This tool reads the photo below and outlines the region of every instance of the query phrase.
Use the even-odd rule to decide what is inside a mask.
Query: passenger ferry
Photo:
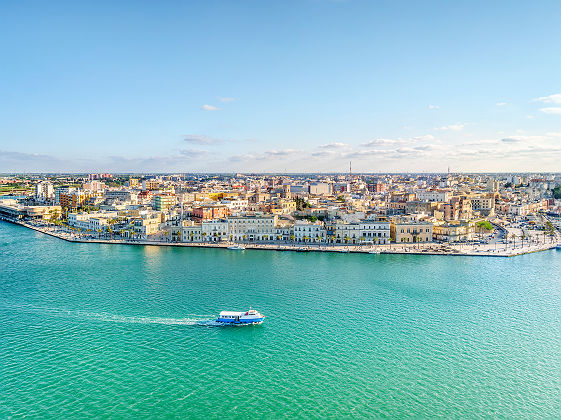
[[[244,247],[240,245],[231,245],[233,246],[228,246],[227,249],[232,250],[245,250],[245,247]]]
[[[228,324],[260,324],[264,321],[265,316],[255,310],[250,308],[247,312],[221,311],[216,322]]]

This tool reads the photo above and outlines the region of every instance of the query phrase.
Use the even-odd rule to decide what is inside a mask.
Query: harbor
[[[435,255],[494,257],[509,257],[556,249],[558,237],[548,238],[541,242],[537,239],[528,241],[527,245],[519,244],[517,248],[514,243],[501,244],[497,242],[485,245],[421,243],[412,244],[364,245],[353,246],[336,244],[330,245],[310,245],[306,246],[289,244],[261,243],[247,243],[239,244],[227,242],[221,243],[181,243],[162,240],[129,240],[86,237],[86,235],[71,233],[56,227],[41,227],[25,222],[3,219],[6,221],[11,222],[42,233],[70,242],[79,243],[98,243],[120,245],[212,248],[230,251],[234,250],[254,250],[339,253],[382,254]]]

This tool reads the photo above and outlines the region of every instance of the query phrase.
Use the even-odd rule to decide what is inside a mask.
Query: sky
[[[99,1],[50,1],[2,0],[0,8],[0,172],[348,172],[351,161],[353,172],[484,172],[561,171],[561,1],[530,1],[283,0]]]

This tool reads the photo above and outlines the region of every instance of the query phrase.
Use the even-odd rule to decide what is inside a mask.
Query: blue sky
[[[204,1],[38,2],[5,0],[0,5],[0,171],[158,171],[163,172],[226,171],[346,171],[351,160],[355,171],[445,171],[449,165],[455,171],[561,171],[561,1],[337,1],[317,0],[277,1]]]

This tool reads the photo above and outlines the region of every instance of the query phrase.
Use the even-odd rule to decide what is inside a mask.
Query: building
[[[421,201],[426,201],[445,202],[449,201],[452,195],[450,191],[442,190],[421,190],[416,193],[417,198]]]
[[[428,222],[404,221],[396,221],[391,223],[391,236],[396,243],[411,243],[432,242],[433,238],[433,224]]]
[[[434,225],[433,230],[433,238],[438,241],[454,242],[463,241],[468,241],[473,239],[475,230],[475,226],[473,221],[461,221],[463,222],[455,221],[457,222],[441,223],[443,224]]]
[[[390,242],[391,232],[391,227],[390,222],[386,221],[378,220],[363,220],[359,222],[359,225],[361,237],[366,243],[370,242],[374,244],[387,244]]]
[[[42,181],[37,183],[35,187],[35,199],[40,202],[45,202],[50,201],[55,199],[55,195],[53,185],[50,181]]]
[[[133,224],[135,237],[145,239],[150,235],[157,233],[160,229],[160,225],[162,222],[162,217],[161,213],[157,212],[151,212],[142,215],[134,219]]]
[[[362,236],[359,223],[344,223],[336,222],[327,226],[328,238],[334,243],[346,243],[355,244],[359,243]]]
[[[325,242],[327,237],[327,232],[324,226],[323,222],[318,221],[314,222],[310,222],[305,220],[301,220],[295,222],[293,229],[293,234],[295,242],[312,243]]]
[[[176,204],[176,196],[172,195],[169,195],[159,194],[153,197],[153,204],[154,210],[159,211],[167,211]]]
[[[104,193],[106,199],[112,201],[112,200],[124,202],[129,202],[136,205],[138,198],[138,194],[132,192],[128,190],[106,190]]]
[[[230,236],[233,241],[266,241],[275,239],[275,228],[277,220],[277,215],[249,215],[247,216],[232,216],[227,218],[229,238]]]
[[[313,195],[331,195],[332,191],[331,186],[331,184],[325,183],[313,183],[309,185],[309,193]]]
[[[82,207],[88,199],[95,196],[94,194],[83,192],[85,191],[76,191],[68,193],[61,193],[59,197],[61,207],[68,209],[76,209]]]
[[[540,200],[534,202],[526,203],[518,203],[509,205],[508,213],[513,215],[520,216],[525,216],[529,214],[534,213],[541,211],[547,211],[548,207],[548,201],[546,199]]]
[[[192,214],[192,218],[197,221],[209,220],[226,218],[229,213],[228,207],[224,205],[207,205],[193,208]]]
[[[143,191],[147,191],[150,190],[150,191],[154,190],[158,190],[160,187],[160,181],[152,179],[153,180],[143,180],[142,183],[142,189]]]
[[[367,188],[369,192],[374,193],[381,193],[385,191],[386,189],[386,187],[384,183],[376,182],[375,183],[371,183],[367,184]]]
[[[82,188],[84,191],[88,191],[97,193],[101,192],[105,189],[105,185],[104,183],[97,180],[92,180],[90,181],[82,184]]]
[[[228,222],[225,220],[206,220],[201,223],[201,234],[204,242],[216,242],[225,241],[229,240],[228,231]]]

